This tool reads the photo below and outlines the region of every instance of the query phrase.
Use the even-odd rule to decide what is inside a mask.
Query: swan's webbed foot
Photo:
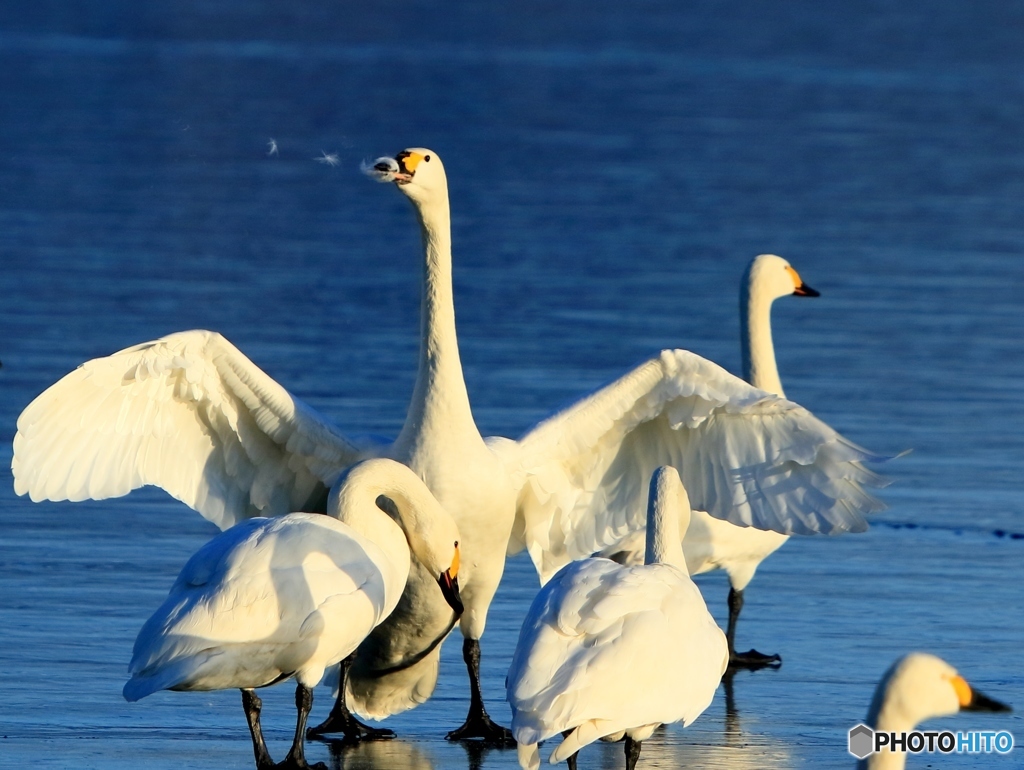
[[[514,748],[516,743],[511,730],[494,722],[484,710],[477,713],[469,715],[463,725],[447,734],[446,739],[450,741],[461,741],[478,739],[491,746]]]
[[[463,655],[471,685],[471,698],[469,711],[464,724],[447,734],[446,739],[450,741],[460,741],[478,739],[490,746],[504,748],[513,748],[517,745],[511,730],[495,723],[488,714],[484,706],[480,682],[480,648],[478,640],[466,636],[463,643]]]
[[[372,740],[387,740],[395,737],[394,731],[386,728],[375,728],[361,722],[343,706],[339,709],[337,703],[325,721],[316,726],[308,728],[305,735],[310,739],[317,739],[325,734],[334,733],[341,733],[346,741],[354,742]]]
[[[324,722],[305,731],[306,738],[315,739],[327,733],[342,733],[346,742],[353,742],[390,739],[395,737],[394,731],[384,728],[374,728],[359,721],[347,707],[345,696],[349,669],[355,659],[356,653],[354,652],[341,662],[339,690],[339,694],[330,713]]]
[[[782,666],[782,658],[777,654],[767,655],[752,649],[744,653],[730,652],[728,668],[733,670],[737,669],[756,670],[764,668],[772,668],[776,669]]]
[[[739,669],[754,670],[765,668],[779,668],[782,664],[782,658],[777,654],[767,655],[752,649],[744,653],[737,653],[735,649],[735,637],[736,627],[744,602],[744,595],[742,590],[731,588],[728,598],[729,615],[726,635],[729,653],[729,660],[728,669],[733,670]]]

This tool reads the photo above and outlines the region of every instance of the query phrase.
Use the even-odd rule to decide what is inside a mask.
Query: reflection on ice
[[[331,770],[433,770],[434,766],[431,760],[424,751],[412,744],[400,739],[354,743],[341,740],[320,738],[316,740],[326,743],[329,749]]]

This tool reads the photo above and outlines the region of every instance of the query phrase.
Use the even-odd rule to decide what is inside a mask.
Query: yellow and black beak
[[[792,294],[796,296],[813,297],[819,297],[820,293],[803,282],[796,270],[790,266],[786,266],[786,270],[790,275],[793,280],[795,288]]]
[[[819,297],[821,293],[812,288],[805,283],[801,282],[792,293],[797,296],[812,297]]]
[[[438,583],[444,597],[455,613],[456,617],[461,616],[464,610],[464,606],[461,599],[457,577],[452,575],[451,570],[447,570],[441,574]]]
[[[399,184],[407,184],[412,181],[418,166],[424,160],[424,156],[419,153],[411,151],[402,151],[395,156],[395,160],[398,164],[399,170],[394,176],[395,181]]]
[[[982,712],[1011,712],[1012,708],[1008,705],[991,698],[974,689],[961,676],[956,676],[951,681],[959,701],[961,711]]]
[[[455,542],[455,549],[453,559],[449,568],[442,573],[438,580],[443,596],[455,613],[456,617],[460,617],[464,610],[464,606],[461,599],[457,577],[460,564],[460,554],[458,542]],[[405,153],[412,155],[416,153]]]

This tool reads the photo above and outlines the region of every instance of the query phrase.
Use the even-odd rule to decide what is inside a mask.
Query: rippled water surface
[[[370,184],[357,172],[360,161],[411,145],[429,146],[445,159],[452,197],[459,340],[475,415],[483,433],[518,436],[543,416],[665,347],[687,347],[738,370],[737,284],[749,258],[765,251],[785,255],[822,297],[776,303],[775,338],[786,393],[867,448],[913,452],[889,465],[888,509],[868,534],[830,540],[793,540],[763,565],[748,591],[738,644],[783,654],[781,670],[740,674],[691,728],[669,727],[644,743],[641,768],[850,768],[844,733],[865,713],[875,681],[895,657],[914,648],[941,653],[983,690],[1024,710],[1023,522],[1024,348],[1024,4],[1012,2],[787,3],[410,3],[114,2],[8,4],[0,8],[0,464],[8,467],[17,415],[33,396],[83,361],[180,329],[221,331],[275,379],[352,433],[396,434],[411,392],[417,348],[419,245],[409,206],[392,188]],[[154,489],[104,503],[34,504],[13,495],[8,472],[0,493],[0,767],[246,768],[252,760],[237,693],[159,694],[133,705],[119,695],[134,637],[189,555],[216,532],[197,515]],[[401,740],[346,750],[313,743],[309,756],[341,768],[514,768],[514,752],[471,753],[440,738],[463,717],[468,695],[457,638],[446,643],[439,690],[427,705],[389,721]],[[511,559],[483,641],[485,688],[493,714],[507,721],[502,682],[519,626],[537,582],[528,560]],[[274,754],[284,755],[293,724],[291,687],[267,691],[264,720]],[[910,767],[1024,767],[1020,748],[1009,757],[917,757]],[[964,716],[945,721],[952,729],[1006,728],[1024,741],[1020,716]],[[585,750],[580,767],[620,767],[620,745]],[[724,622],[726,581],[711,574],[699,584]],[[328,694],[318,691],[314,720],[327,711]],[[313,161],[337,152],[337,167]]]

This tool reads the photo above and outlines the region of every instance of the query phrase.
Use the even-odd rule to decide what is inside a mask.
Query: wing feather
[[[321,495],[342,469],[361,458],[361,452],[326,419],[286,391],[218,333],[189,330],[87,362],[39,395],[19,417],[12,467],[17,494],[28,494],[34,501],[98,499],[121,496],[143,485],[157,485],[223,528],[250,516],[279,514],[300,508],[308,499]]]
[[[666,350],[616,381],[539,424],[516,444],[491,444],[520,483],[516,522],[509,548],[510,553],[527,548],[543,582],[568,561],[589,555],[644,527],[648,479],[657,467],[668,464],[677,467],[694,507],[735,524],[791,534],[834,534],[867,529],[864,515],[884,508],[864,487],[885,485],[884,479],[866,468],[862,462],[888,459],[859,448],[798,404],[755,388],[703,358],[684,350]]]

